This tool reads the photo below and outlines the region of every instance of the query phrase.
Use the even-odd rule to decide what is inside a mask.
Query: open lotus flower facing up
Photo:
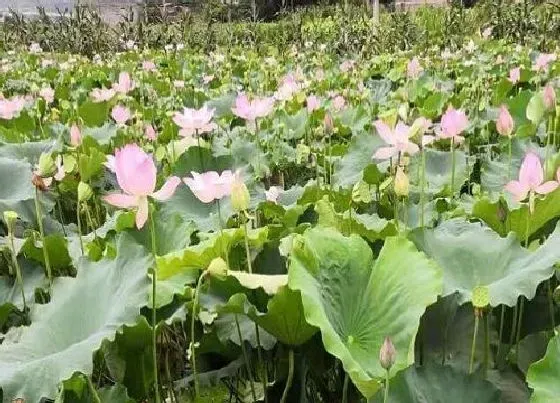
[[[9,120],[17,116],[22,109],[24,108],[25,104],[25,98],[17,96],[9,99],[0,99],[0,119]]]
[[[131,118],[131,114],[130,110],[126,107],[121,105],[117,105],[112,109],[111,116],[115,121],[118,125],[125,125],[127,121]]]
[[[513,119],[506,106],[502,104],[496,123],[496,129],[500,135],[509,137],[512,135],[514,127],[514,123]]]
[[[533,70],[536,71],[546,71],[548,68],[548,66],[551,62],[556,60],[556,55],[554,54],[548,54],[540,53],[538,57],[537,57],[533,66]]]
[[[181,129],[179,134],[184,137],[191,136],[196,134],[199,135],[212,131],[218,126],[212,122],[215,109],[209,109],[206,105],[200,109],[184,108],[183,113],[175,112],[173,120]]]
[[[410,127],[401,122],[398,123],[393,131],[386,123],[381,120],[376,120],[375,126],[379,135],[389,146],[379,148],[375,153],[373,157],[376,159],[387,159],[396,156],[400,153],[405,154],[412,155],[419,151],[419,147],[409,140]]]
[[[517,202],[526,199],[529,194],[529,207],[532,214],[534,207],[533,198],[534,194],[545,195],[555,190],[560,185],[555,181],[550,181],[544,182],[544,175],[542,166],[539,157],[530,151],[525,157],[520,168],[518,180],[511,181],[505,186],[505,190],[512,194]]]
[[[147,220],[149,211],[148,196],[160,201],[164,201],[170,199],[180,182],[180,178],[175,176],[168,178],[160,190],[155,192],[157,171],[152,157],[146,153],[137,144],[129,144],[120,149],[116,150],[114,158],[114,170],[116,174],[117,182],[124,193],[112,193],[103,197],[104,201],[114,206],[121,208],[133,208],[137,209],[136,216],[136,225],[138,229],[142,228]]]
[[[93,101],[97,103],[109,101],[111,99],[115,96],[115,91],[112,89],[98,88],[94,88],[90,93],[91,98],[92,97]]]
[[[131,91],[135,88],[135,83],[132,81],[128,72],[122,72],[119,74],[119,78],[117,83],[113,84],[113,89],[117,92],[122,94],[126,94]]]
[[[460,134],[467,128],[469,123],[466,114],[461,110],[456,110],[450,105],[447,110],[441,119],[440,128],[438,135],[438,137],[446,139],[452,139],[457,142],[461,142],[465,139]]]
[[[191,177],[182,178],[183,180],[195,196],[203,203],[209,203],[216,200],[220,200],[231,193],[232,186],[236,179],[236,176],[229,170],[225,170],[221,175],[214,171],[209,171],[201,174],[195,172],[191,172]]]
[[[509,80],[512,84],[516,84],[520,79],[520,70],[522,70],[518,67],[510,70],[509,75]]]
[[[269,97],[261,98],[254,98],[251,102],[245,94],[241,94],[236,98],[235,105],[232,109],[232,112],[237,116],[248,121],[254,122],[258,118],[263,118],[269,115],[273,111],[274,105],[274,98]]]

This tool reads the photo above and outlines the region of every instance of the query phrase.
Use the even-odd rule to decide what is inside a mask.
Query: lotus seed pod
[[[3,213],[4,219],[4,220],[8,228],[8,233],[12,233],[14,232],[15,224],[18,218],[18,214],[14,211],[6,211]]]
[[[243,182],[239,181],[235,181],[232,186],[231,197],[232,207],[238,212],[247,210],[249,207],[250,195],[248,190],[246,186]]]
[[[394,189],[397,196],[404,196],[402,197],[408,196],[409,192],[409,180],[402,167],[399,166],[396,173],[395,178]]]
[[[81,182],[80,182],[78,186],[78,201],[83,202],[87,201],[88,200],[92,197],[93,193],[92,189],[91,188],[87,183]]]
[[[47,177],[52,175],[56,169],[55,162],[52,157],[50,153],[42,153],[39,160],[37,173],[42,177]]]
[[[228,271],[228,267],[226,262],[220,257],[213,259],[207,269],[208,274],[212,277],[216,278],[223,279],[227,276]]]
[[[472,303],[474,307],[480,309],[484,308],[488,306],[490,302],[490,295],[488,287],[484,286],[477,286],[473,289],[472,296]]]
[[[385,369],[388,370],[393,366],[396,360],[396,350],[390,338],[387,336],[384,341],[380,349],[379,358],[381,366]]]

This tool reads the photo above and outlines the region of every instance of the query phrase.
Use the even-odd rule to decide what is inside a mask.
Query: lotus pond
[[[133,50],[93,59],[43,52],[37,44],[25,51],[0,55],[0,326],[0,382],[2,401],[111,402],[529,402],[560,402],[560,271],[556,271],[560,258],[560,105],[555,97],[560,83],[560,63],[555,55],[484,38],[484,34],[455,50],[428,49],[424,52],[384,54],[366,58],[332,53],[319,45],[257,51],[236,47],[203,54],[172,45],[161,51]]]

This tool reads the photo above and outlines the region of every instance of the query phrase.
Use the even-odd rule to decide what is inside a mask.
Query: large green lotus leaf
[[[543,358],[545,354],[550,338],[549,332],[545,331],[534,333],[528,335],[520,341],[517,347],[516,363],[519,369],[525,374],[526,374],[531,364]]]
[[[333,179],[333,184],[344,188],[352,186],[362,178],[363,170],[369,165],[373,163],[372,158],[375,151],[384,144],[383,140],[377,135],[373,135],[369,133],[362,133],[353,136],[347,153],[343,158],[335,163]]]
[[[390,336],[397,350],[397,357],[393,369],[393,374],[412,364],[414,360],[414,342],[420,319],[426,307],[435,301],[442,288],[441,270],[422,253],[417,251],[413,244],[405,238],[395,237],[387,238],[376,262],[367,243],[358,236],[345,237],[331,229],[317,227],[296,238],[289,266],[289,288],[300,291],[306,320],[310,325],[318,327],[321,331],[324,346],[327,351],[341,360],[345,370],[363,395],[371,397],[380,386],[379,380],[386,375],[378,360],[378,352],[386,336]]]
[[[560,231],[558,227],[548,240],[536,251],[531,252],[521,246],[517,237],[510,233],[506,238],[502,238],[489,228],[479,223],[470,223],[460,219],[453,219],[443,223],[435,229],[415,230],[411,235],[418,248],[432,258],[444,269],[444,296],[459,291],[461,303],[471,301],[473,289],[478,286],[487,286],[490,294],[490,305],[495,307],[501,304],[512,306],[516,304],[518,298],[521,294],[529,299],[534,297],[538,284],[553,275],[554,271],[553,265],[560,260],[560,249],[557,244],[560,240]]]
[[[420,367],[411,367],[399,373],[390,381],[388,398],[387,402],[392,403],[474,403],[500,403],[501,392],[488,381],[481,379],[475,375],[469,375],[446,366],[427,365]],[[376,394],[371,403],[383,403],[383,389]]]
[[[22,274],[26,303],[30,306],[34,301],[35,289],[45,285],[46,281],[43,268],[37,264],[20,257],[18,260]],[[2,304],[6,303],[10,303],[22,310],[23,310],[23,300],[20,287],[15,280],[15,276],[0,276],[0,301]]]
[[[144,249],[135,244],[128,236],[124,235],[119,238],[117,243],[118,257],[114,260],[104,259],[98,262],[91,262],[84,259],[79,262],[77,278],[55,278],[51,294],[52,298],[49,304],[36,307],[32,314],[32,325],[23,331],[17,343],[5,343],[0,346],[0,381],[4,394],[4,402],[9,402],[13,398],[19,397],[31,402],[37,402],[43,397],[54,397],[59,382],[70,377],[77,371],[88,374],[92,372],[92,353],[98,349],[104,339],[112,339],[119,328],[124,324],[134,324],[140,312],[140,308],[146,304],[150,282],[146,274],[153,262]]]
[[[556,402],[560,396],[560,336],[556,335],[550,341],[544,358],[530,366],[527,375],[527,382],[533,390],[531,398],[531,403],[545,403]]]
[[[55,403],[71,402],[74,403],[89,403],[96,400],[93,395],[90,387],[84,375],[79,373],[75,373],[72,378],[63,382],[61,391],[55,400]],[[134,400],[130,399],[128,396],[126,387],[121,384],[115,384],[115,385],[97,390],[97,397],[99,397],[99,403],[134,403]]]
[[[78,108],[78,114],[84,122],[86,126],[95,127],[103,125],[107,118],[109,111],[108,103],[104,102],[96,103],[92,101],[88,100],[82,104]]]
[[[199,269],[205,269],[215,257],[223,257],[224,251],[229,251],[232,246],[243,241],[244,237],[244,231],[241,227],[234,229],[227,229],[213,235],[208,239],[203,241],[196,245],[190,246],[182,250],[170,253],[166,255],[157,258],[158,279],[164,280],[181,272],[187,270],[194,268]],[[268,235],[268,229],[265,227],[248,231],[249,247],[256,249],[260,249],[266,240]]]
[[[32,164],[37,163],[41,154],[54,151],[58,151],[62,148],[60,143],[57,141],[46,140],[37,142],[14,143],[6,144],[0,143],[0,157],[12,159],[23,160]]]
[[[425,149],[425,175],[426,183],[424,189],[425,194],[438,194],[449,191],[451,184],[453,160],[451,151],[441,151],[430,149]],[[467,156],[463,151],[455,150],[455,166],[454,193],[459,191],[470,173],[467,168]],[[420,177],[421,159],[420,154],[416,154],[411,160],[409,168],[409,175],[412,192],[420,193],[421,189]]]

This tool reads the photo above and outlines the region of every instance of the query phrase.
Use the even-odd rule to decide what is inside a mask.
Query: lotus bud
[[[56,168],[55,162],[52,157],[50,153],[42,153],[39,160],[37,174],[42,177],[46,177],[51,176],[54,172]]]
[[[395,178],[394,187],[395,193],[399,196],[406,197],[409,193],[409,181],[408,177],[404,171],[403,168],[399,166],[396,173]]]
[[[80,182],[78,186],[78,201],[80,202],[84,202],[88,200],[92,197],[93,193],[92,189],[91,188],[88,184],[84,182]]]
[[[239,212],[247,210],[249,207],[250,195],[245,183],[239,180],[235,180],[233,184],[231,190],[231,198],[232,206],[235,210]]]
[[[80,145],[81,141],[81,134],[79,129],[76,125],[72,125],[71,129],[70,130],[70,142],[73,147],[77,147]]]
[[[333,132],[334,128],[334,123],[331,115],[329,114],[331,113],[326,113],[323,121],[325,133],[330,135]]]
[[[213,259],[207,269],[207,273],[212,277],[220,279],[224,279],[227,275],[228,271],[228,267],[226,262],[220,257]]]
[[[4,220],[8,228],[8,233],[13,234],[15,228],[15,224],[18,218],[18,214],[14,211],[5,211],[3,214]]]
[[[544,103],[546,108],[549,109],[554,109],[556,102],[556,96],[554,88],[549,84],[544,88],[543,95]]]
[[[379,360],[381,365],[384,369],[389,370],[394,364],[396,360],[396,350],[390,338],[387,336],[384,341],[380,349],[379,356]]]
[[[511,136],[513,132],[514,126],[514,122],[511,115],[508,110],[506,106],[502,105],[500,109],[499,115],[496,124],[496,128],[499,134],[503,136]]]

